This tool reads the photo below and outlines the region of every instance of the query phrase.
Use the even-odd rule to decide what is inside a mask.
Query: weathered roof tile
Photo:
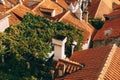
[[[62,80],[62,79],[65,80],[96,80],[100,78],[100,75],[102,75],[101,78],[103,80],[103,79],[108,80],[114,80],[114,79],[118,80],[120,76],[119,74],[120,70],[119,68],[120,66],[118,63],[120,62],[120,48],[119,48],[115,45],[113,46],[107,46],[96,48],[80,51],[74,52],[70,59],[70,60],[75,61],[79,63],[81,63],[85,64],[85,67],[83,69],[73,73],[69,74],[68,74],[61,79],[57,79],[55,80]]]
[[[120,29],[119,31],[120,27],[120,23],[119,20],[120,22],[120,17],[119,17],[117,18],[116,18],[106,21],[103,26],[102,29],[98,30],[98,31],[95,36],[93,40],[93,41],[98,40],[106,40],[107,39],[120,37]],[[108,32],[108,35],[105,34],[105,32]]]

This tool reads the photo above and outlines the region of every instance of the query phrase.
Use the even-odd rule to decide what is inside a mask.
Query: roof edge
[[[20,5],[22,4],[17,4],[16,6],[6,11],[5,14],[9,14],[12,10],[16,8]]]
[[[70,10],[66,12],[58,21],[59,23],[69,12],[70,14]]]
[[[34,8],[32,10],[34,13],[34,9],[35,10],[39,7],[41,7],[39,6],[45,2],[45,0],[44,0],[41,2]]]
[[[97,8],[97,10],[94,16],[96,19],[96,16],[98,12],[98,10],[101,4],[102,0],[100,0],[100,2]]]
[[[114,44],[108,56],[102,69],[100,73],[100,75],[99,75],[97,80],[103,80],[104,76],[107,71],[113,57],[113,55],[114,55],[117,48],[117,46],[118,45]]]

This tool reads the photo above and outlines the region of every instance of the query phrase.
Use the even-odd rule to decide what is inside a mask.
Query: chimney
[[[66,58],[65,51],[65,44],[67,40],[67,37],[59,35],[55,36],[52,40],[53,45],[54,43],[54,60],[59,61],[57,60],[62,59]]]
[[[75,13],[76,17],[80,20],[82,20],[82,9],[79,7],[77,11]]]
[[[73,14],[75,12],[74,8],[75,8],[72,3],[68,6],[68,8]]]
[[[88,21],[88,16],[89,12],[88,11],[84,11],[83,14],[83,18],[87,23]]]
[[[78,2],[77,4],[76,7],[78,8],[76,9],[75,14],[78,19],[82,20],[82,13],[83,12],[81,8],[81,5],[82,5],[82,0],[78,0]],[[78,7],[77,7],[78,6]]]
[[[72,50],[71,54],[73,54],[75,46],[77,45],[77,42],[75,41],[73,41],[71,47],[72,45]]]
[[[51,17],[54,17],[56,15],[56,11],[54,9],[51,14]]]
[[[4,5],[5,5],[5,1],[4,0],[0,0],[0,3]]]

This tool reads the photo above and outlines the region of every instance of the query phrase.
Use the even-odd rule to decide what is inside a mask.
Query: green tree
[[[24,18],[21,23],[15,26],[11,26],[4,31],[6,32],[0,33],[0,55],[1,59],[0,70],[1,73],[0,74],[4,77],[0,77],[1,80],[6,80],[4,79],[12,80],[13,78],[19,80],[28,79],[32,79],[34,78],[42,80],[50,80],[51,78],[50,72],[51,68],[52,65],[47,62],[48,53],[52,51],[53,49],[52,42],[51,44],[53,36],[58,35],[63,35],[68,37],[68,40],[66,44],[66,55],[69,57],[71,53],[71,44],[73,41],[74,40],[78,42],[78,47],[77,45],[76,50],[80,50],[81,48],[81,44],[83,36],[82,35],[82,31],[81,31],[77,29],[73,26],[62,22],[52,22],[47,19],[46,18],[34,15],[28,13]],[[5,59],[2,61],[3,57]],[[4,60],[4,64],[3,62]]]
[[[89,20],[88,20],[91,25],[96,29],[98,30],[101,29],[104,23],[104,21],[102,19],[98,18],[89,18]]]

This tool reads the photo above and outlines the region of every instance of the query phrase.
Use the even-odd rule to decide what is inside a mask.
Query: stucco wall
[[[7,28],[9,27],[9,22],[8,17],[6,17],[0,20],[0,32],[2,32]]]
[[[93,41],[93,47],[99,47],[109,45],[115,44],[120,47],[120,37],[116,38],[112,38],[107,40],[101,40]]]
[[[84,45],[83,43],[82,49],[84,50],[89,48],[90,46],[91,37],[89,37],[89,39]]]

